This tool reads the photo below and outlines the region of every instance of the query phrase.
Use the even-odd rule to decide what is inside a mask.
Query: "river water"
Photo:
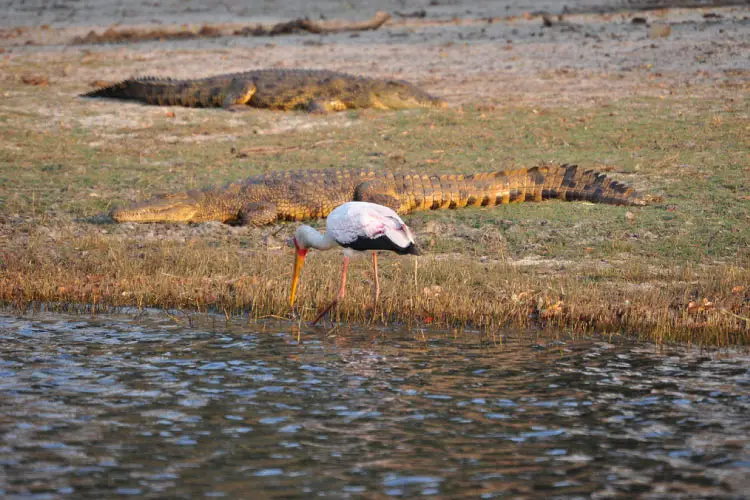
[[[95,318],[44,314],[21,317],[4,313],[0,321],[0,496],[7,498],[95,498],[135,496],[141,498],[383,498],[390,497],[483,498],[509,497],[602,498],[745,498],[750,488],[750,356],[740,352],[702,352],[696,349],[666,348],[624,340],[554,340],[510,334],[492,339],[479,335],[371,329],[347,330],[303,329],[299,343],[290,323],[196,324],[153,311],[140,316],[116,315]]]

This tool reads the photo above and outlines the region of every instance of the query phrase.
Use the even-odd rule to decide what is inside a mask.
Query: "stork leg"
[[[317,316],[312,323],[314,325],[324,316],[340,301],[344,298],[345,294],[345,290],[349,258],[346,254],[344,257],[341,278],[340,289],[336,298],[336,299],[321,312]]]
[[[374,297],[373,310],[378,303],[380,293],[380,289],[378,267],[378,259],[377,252],[373,252],[372,257],[373,268],[374,276]]]

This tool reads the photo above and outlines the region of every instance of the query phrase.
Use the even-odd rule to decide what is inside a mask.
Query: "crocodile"
[[[383,170],[329,169],[279,172],[259,175],[221,187],[160,195],[146,201],[113,210],[110,215],[116,222],[174,222],[195,223],[215,221],[236,225],[252,224],[258,226],[285,220],[294,221],[326,217],[335,207],[349,201],[366,201],[387,206],[402,215],[418,211],[504,204],[508,203],[549,199],[576,200],[619,205],[646,205],[649,199],[636,193],[633,188],[594,171],[580,169],[575,165],[560,165],[544,164],[530,168],[486,173],[431,175]]]
[[[312,112],[326,112],[360,108],[393,109],[446,107],[445,100],[431,95],[414,85],[404,81],[369,78],[325,70],[287,69],[263,69],[237,73],[220,75],[191,80],[179,80],[168,78],[142,77],[127,80],[82,95],[82,97],[107,98],[133,100],[155,105],[177,105],[189,107],[222,107],[226,109],[235,109],[240,106],[281,110],[303,109]]]

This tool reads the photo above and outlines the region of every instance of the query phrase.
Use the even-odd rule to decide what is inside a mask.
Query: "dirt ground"
[[[431,18],[519,16],[525,13],[545,12],[553,14],[569,12],[611,12],[621,10],[649,10],[666,7],[704,6],[709,7],[747,4],[741,0],[518,0],[484,1],[426,0],[380,0],[376,2],[360,0],[318,0],[314,2],[299,2],[286,0],[269,2],[238,0],[224,0],[219,3],[193,0],[164,0],[157,2],[141,2],[134,4],[126,0],[78,0],[51,4],[44,0],[2,0],[0,6],[4,14],[0,26],[29,26],[46,24],[56,26],[92,26],[118,24],[233,22],[278,22],[298,17],[354,19],[370,15],[377,10],[406,14],[424,11],[424,17]]]
[[[35,63],[57,70],[48,77],[58,83],[66,83],[83,92],[93,80],[117,80],[144,74],[185,78],[264,67],[310,67],[342,70],[378,77],[406,78],[447,99],[454,107],[467,104],[486,105],[520,101],[577,105],[630,95],[655,96],[688,89],[693,95],[727,88],[729,95],[737,91],[720,83],[748,83],[750,43],[750,10],[745,6],[688,9],[616,10],[623,5],[648,6],[648,2],[585,1],[553,2],[431,3],[383,2],[377,7],[407,14],[424,7],[425,18],[402,18],[397,15],[380,30],[353,34],[252,37],[227,36],[189,40],[101,45],[70,45],[71,40],[90,31],[102,32],[116,23],[168,30],[198,21],[226,31],[249,23],[291,19],[300,16],[366,19],[372,15],[373,6],[359,9],[357,3],[320,2],[302,11],[297,3],[274,2],[274,6],[244,7],[227,2],[215,7],[198,7],[189,2],[142,3],[135,9],[119,2],[91,2],[96,8],[77,2],[47,7],[9,2],[0,41],[4,56],[1,67],[11,69],[20,56],[24,64]],[[545,26],[538,12],[602,11],[606,13],[584,13],[547,16],[553,25]],[[4,78],[15,78],[11,71]]]

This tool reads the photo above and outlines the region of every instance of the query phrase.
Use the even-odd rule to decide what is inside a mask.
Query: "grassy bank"
[[[287,300],[291,253],[284,243],[295,225],[260,228],[233,228],[214,223],[194,226],[112,224],[104,215],[112,206],[160,192],[215,185],[265,171],[310,168],[396,168],[432,172],[475,172],[530,166],[542,160],[572,162],[607,173],[665,200],[649,207],[631,208],[559,202],[413,214],[406,219],[427,251],[415,271],[412,259],[384,257],[382,275],[383,296],[377,310],[369,309],[371,278],[368,261],[355,262],[348,296],[335,315],[341,321],[398,321],[420,326],[472,324],[492,330],[506,326],[572,329],[576,331],[624,331],[647,339],[721,345],[748,343],[750,308],[750,225],[747,180],[750,176],[750,104],[739,97],[692,98],[690,93],[624,99],[582,107],[470,106],[460,109],[392,113],[364,111],[322,116],[265,112],[229,113],[219,110],[166,109],[121,103],[85,101],[74,97],[75,86],[32,87],[15,80],[7,90],[0,113],[0,301],[23,307],[32,301],[209,309],[258,317],[289,314]],[[305,268],[299,301],[305,320],[336,293],[340,255],[316,255]]]

